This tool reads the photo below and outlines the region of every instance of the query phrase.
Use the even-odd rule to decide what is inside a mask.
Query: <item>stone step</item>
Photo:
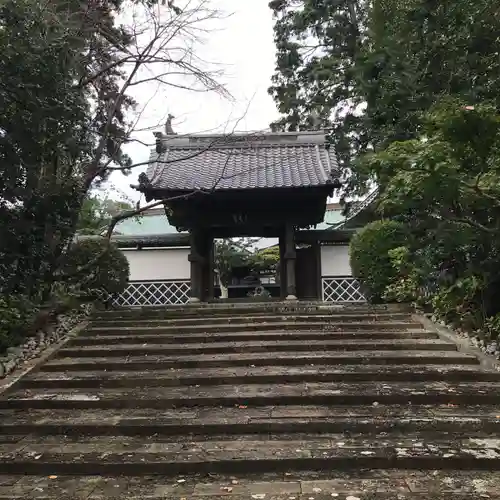
[[[382,381],[410,382],[425,381],[476,381],[489,382],[500,381],[500,372],[484,371],[473,365],[453,366],[427,365],[421,368],[409,365],[387,366],[368,365],[336,367],[324,365],[297,367],[254,367],[179,369],[131,372],[98,370],[85,372],[33,372],[19,381],[19,386],[25,388],[93,388],[152,387],[191,385],[209,386],[224,384],[278,384],[302,382],[329,382]]]
[[[352,406],[266,406],[258,408],[246,407],[217,408],[203,407],[188,409],[161,410],[155,409],[60,410],[10,409],[0,410],[0,431],[3,436],[45,435],[80,436],[169,436],[173,438],[177,436],[197,435],[201,436],[255,434],[261,435],[276,434],[306,434],[313,438],[315,434],[336,433],[369,433],[398,432],[403,433],[434,432],[461,433],[467,436],[480,433],[498,433],[500,426],[500,406],[414,405],[402,405]]]
[[[188,326],[228,324],[235,325],[251,323],[273,323],[286,321],[291,322],[305,323],[314,322],[324,322],[343,323],[399,321],[400,322],[414,322],[411,318],[411,314],[407,313],[356,314],[341,314],[337,313],[327,314],[321,314],[294,313],[290,314],[277,314],[273,315],[265,314],[249,314],[237,316],[225,316],[182,318],[167,318],[127,319],[92,319],[91,328],[96,328],[108,326],[124,327],[133,326],[162,326],[166,324],[182,326]]]
[[[403,331],[409,329],[422,329],[422,324],[415,322],[388,321],[382,322],[356,322],[342,323],[323,321],[302,323],[291,321],[285,321],[266,323],[241,323],[236,325],[222,324],[178,325],[172,324],[169,320],[161,324],[157,323],[149,326],[145,324],[139,325],[132,323],[128,326],[119,326],[112,322],[107,323],[107,326],[90,326],[88,331],[98,333],[108,332],[121,333],[131,332],[136,333],[167,333],[171,332],[176,334],[187,333],[229,333],[259,331],[267,332],[272,331],[316,331],[320,330],[333,331],[358,331],[362,330],[389,331]]]
[[[295,383],[283,384],[221,385],[206,387],[187,386],[177,387],[98,389],[18,389],[6,395],[6,399],[0,399],[0,409],[32,408],[37,409],[63,409],[152,408],[163,409],[179,407],[220,406],[228,407],[238,405],[253,407],[274,405],[327,404],[359,405],[374,404],[494,404],[498,402],[498,392],[500,388],[500,382],[472,382],[450,383],[445,382],[385,383],[379,382],[319,383]]]
[[[68,345],[84,345],[123,344],[160,343],[164,344],[179,343],[202,343],[207,342],[211,343],[241,341],[271,341],[275,340],[292,341],[302,340],[307,342],[313,340],[360,339],[387,339],[410,338],[421,339],[430,338],[434,339],[438,337],[437,333],[424,330],[416,329],[417,330],[397,331],[309,331],[301,332],[294,331],[260,332],[218,333],[186,334],[178,335],[174,332],[166,333],[146,333],[138,334],[132,331],[122,335],[113,330],[94,332],[87,332],[72,340]]]
[[[427,364],[454,365],[479,365],[478,359],[474,356],[460,352],[454,351],[350,351],[335,353],[301,353],[271,352],[232,354],[209,354],[193,356],[171,356],[152,354],[115,357],[78,357],[52,358],[38,369],[43,372],[88,371],[98,368],[106,370],[131,371],[143,370],[152,371],[181,368],[235,367],[240,366],[250,367],[255,366],[289,366],[322,365],[358,366],[363,364],[372,365],[409,365],[422,366]]]
[[[240,473],[250,470],[256,472],[327,469],[332,470],[384,469],[397,468],[401,470],[466,469],[500,470],[500,440],[497,435],[482,435],[467,437],[441,433],[420,433],[416,435],[385,434],[377,435],[353,435],[340,433],[321,436],[276,436],[262,436],[261,440],[252,436],[241,436],[236,440],[225,437],[207,440],[180,439],[176,441],[162,441],[155,437],[118,437],[76,438],[60,436],[30,437],[8,445],[0,445],[0,459],[3,474],[38,474],[42,475],[77,474],[126,474],[130,475],[157,474],[168,476],[183,474],[206,473]]]
[[[191,500],[311,500],[444,500],[480,500],[500,498],[499,488],[500,476],[498,472],[448,470],[444,471],[380,470],[362,470],[353,472],[337,471],[330,473],[320,473],[311,471],[236,475],[212,475],[176,477],[154,476],[131,477],[113,476],[24,476],[0,476],[0,500],[14,500],[32,498],[39,500],[109,500],[116,497],[125,500],[177,500],[184,498]]]
[[[151,307],[134,307],[118,308],[105,311],[96,311],[93,316],[96,319],[138,319],[161,318],[186,318],[247,315],[302,314],[356,314],[361,315],[365,314],[412,313],[412,308],[401,305],[339,304],[330,304],[320,301],[309,302],[301,301],[296,303],[284,302],[251,302],[235,304],[192,304]]]
[[[274,341],[263,342],[259,341],[193,344],[180,345],[134,344],[125,345],[115,344],[97,346],[69,347],[62,348],[58,352],[58,357],[116,357],[138,355],[158,355],[162,354],[171,356],[197,354],[249,353],[282,352],[347,351],[360,351],[364,350],[373,351],[379,350],[396,351],[456,351],[456,345],[447,341],[436,339],[392,339],[388,340],[341,340],[300,342]]]

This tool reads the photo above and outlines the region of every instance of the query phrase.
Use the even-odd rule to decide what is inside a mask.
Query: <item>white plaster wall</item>
[[[189,248],[176,248],[175,247],[162,249],[144,249],[140,250],[132,249],[121,249],[129,261],[130,269],[129,281],[175,280],[190,280],[190,264],[188,260]]]
[[[352,274],[349,259],[349,245],[339,245],[337,246],[321,246],[321,276],[351,276]]]

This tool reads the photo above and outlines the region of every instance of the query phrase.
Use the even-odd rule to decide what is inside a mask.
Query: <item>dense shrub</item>
[[[409,232],[404,224],[394,221],[383,220],[370,223],[355,234],[350,243],[350,261],[353,274],[360,282],[364,293],[371,302],[382,302],[386,287],[396,279],[398,272],[391,257],[390,251],[394,249],[408,245],[410,239]]]
[[[116,245],[108,243],[104,238],[93,238],[81,240],[73,244],[65,258],[64,272],[71,278],[66,282],[92,297],[103,297],[114,296],[124,291],[127,285],[129,277],[129,265],[125,256]],[[89,269],[89,263],[93,263]]]
[[[0,297],[0,353],[4,352],[8,347],[18,345],[25,337],[30,328],[37,311],[36,307],[24,296],[8,296],[4,295]]]

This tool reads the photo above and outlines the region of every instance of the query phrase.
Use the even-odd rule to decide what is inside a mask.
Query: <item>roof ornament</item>
[[[130,187],[135,190],[142,192],[152,187],[151,180],[147,177],[146,173],[143,172],[139,174],[138,179],[138,184],[130,184]]]
[[[165,124],[165,132],[167,136],[170,135],[177,135],[174,131],[172,127],[172,120],[176,117],[171,114],[168,114],[167,120]]]
[[[138,177],[139,187],[143,189],[146,188],[146,189],[152,187],[149,179],[145,173],[143,172],[141,173],[140,173]]]

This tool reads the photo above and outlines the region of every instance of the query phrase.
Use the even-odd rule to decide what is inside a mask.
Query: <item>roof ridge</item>
[[[184,149],[189,150],[196,149],[210,151],[220,149],[250,149],[273,148],[279,147],[288,148],[312,148],[326,146],[327,142],[323,144],[311,142],[291,143],[282,142],[270,143],[262,143],[252,142],[254,143],[242,144],[223,144],[205,145],[201,143],[197,144],[188,144],[168,145],[165,147],[165,151],[172,150],[180,150]]]

